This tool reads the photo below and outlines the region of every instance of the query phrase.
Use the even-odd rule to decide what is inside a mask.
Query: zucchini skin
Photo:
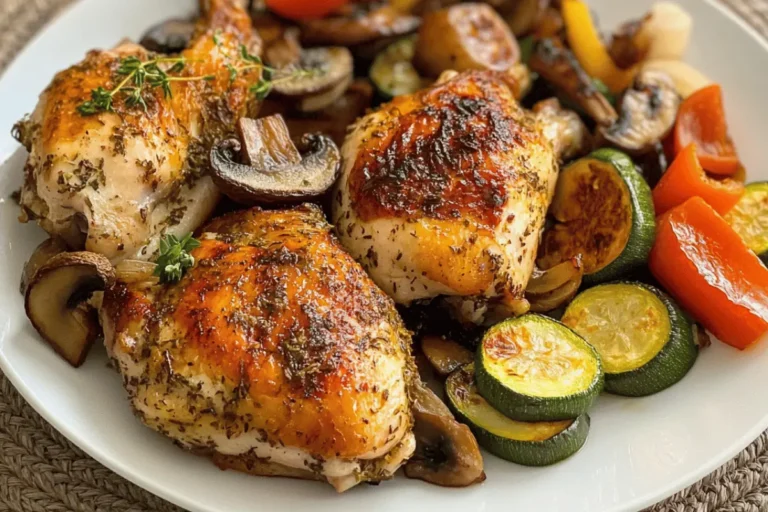
[[[548,439],[541,441],[522,441],[503,437],[490,432],[476,424],[457,407],[452,398],[450,393],[446,393],[448,406],[459,422],[467,425],[475,436],[479,444],[491,453],[505,460],[521,465],[537,467],[551,465],[568,458],[580,450],[586,442],[589,433],[591,421],[590,417],[586,414],[579,415],[568,428]],[[467,371],[466,366],[457,370],[457,372]]]
[[[554,322],[565,328],[582,341],[596,359],[598,371],[589,388],[579,393],[560,397],[538,397],[517,392],[504,385],[486,371],[484,363],[484,354],[482,340],[476,353],[475,372],[475,378],[479,392],[493,407],[506,416],[514,420],[527,422],[558,421],[576,418],[586,413],[594,404],[604,387],[604,372],[601,359],[597,351],[579,335],[560,322],[551,318],[545,319]]]
[[[453,406],[449,400],[450,408],[459,421],[466,424],[474,434],[479,444],[491,453],[505,460],[521,465],[535,467],[548,466],[566,459],[580,450],[586,442],[590,429],[591,419],[587,414],[583,414],[575,419],[573,423],[565,430],[553,437],[544,441],[518,441],[501,437],[474,425],[471,421]]]
[[[592,274],[584,276],[584,284],[593,285],[616,279],[644,266],[647,262],[656,236],[655,210],[650,187],[637,170],[631,158],[618,150],[604,148],[595,151],[586,157],[595,159],[612,165],[627,186],[630,192],[632,207],[632,227],[628,241],[623,251],[617,258],[602,269]]]
[[[627,372],[605,375],[605,390],[614,394],[631,397],[640,397],[652,395],[670,387],[683,379],[693,366],[698,356],[699,351],[695,341],[692,321],[668,295],[656,287],[638,282],[623,282],[621,283],[640,287],[656,295],[666,307],[670,320],[670,331],[669,340],[658,354],[650,361],[641,367]]]

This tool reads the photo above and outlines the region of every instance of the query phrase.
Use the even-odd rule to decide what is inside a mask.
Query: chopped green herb
[[[160,254],[157,259],[154,274],[159,277],[161,282],[168,283],[178,282],[182,277],[186,270],[194,266],[195,261],[194,257],[190,254],[192,250],[200,246],[200,242],[192,237],[192,233],[189,233],[180,240],[175,235],[166,235],[160,242]]]

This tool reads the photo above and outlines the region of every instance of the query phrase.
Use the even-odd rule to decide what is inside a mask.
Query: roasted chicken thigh
[[[409,385],[417,378],[410,352],[410,339],[391,301],[339,245],[318,206],[304,206],[282,211],[245,210],[214,220],[203,229],[200,247],[193,251],[196,264],[177,284],[119,283],[105,294],[101,314],[107,349],[119,369],[135,412],[148,426],[174,439],[179,445],[214,457],[219,465],[258,474],[290,476],[326,480],[341,492],[363,481],[377,481],[389,478],[415,451]]]
[[[359,120],[351,129],[342,148],[343,164],[342,177],[334,194],[333,219],[344,246],[361,262],[377,284],[399,303],[408,304],[416,300],[449,295],[462,319],[481,323],[491,307],[510,315],[522,306],[520,300],[530,277],[546,212],[553,192],[557,170],[556,156],[550,141],[545,137],[537,119],[518,106],[502,75],[484,70],[460,73],[421,92],[399,97]]]
[[[21,194],[22,220],[34,219],[49,233],[65,240],[72,249],[102,253],[114,262],[126,258],[151,258],[163,234],[184,234],[205,222],[220,194],[206,173],[208,149],[213,141],[233,131],[236,121],[246,113],[251,97],[248,88],[260,78],[259,68],[241,72],[231,81],[228,65],[240,66],[241,45],[256,53],[260,44],[252,29],[250,18],[236,0],[200,0],[202,14],[190,47],[180,55],[186,60],[164,94],[162,87],[147,88],[141,96],[147,107],[130,103],[128,94],[114,94],[111,108],[83,114],[77,110],[99,88],[112,92],[127,76],[119,71],[126,58],[134,57],[145,63],[160,58],[134,43],[124,43],[111,50],[93,50],[82,62],[59,73],[43,93],[31,117],[17,124],[16,135],[29,151]],[[159,60],[157,65],[169,69],[173,64]]]

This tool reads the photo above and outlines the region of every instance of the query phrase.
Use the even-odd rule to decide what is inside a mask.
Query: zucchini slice
[[[585,340],[564,325],[550,318],[533,313],[521,317],[509,319],[493,327],[485,334],[476,354],[476,379],[480,394],[497,409],[510,418],[521,421],[555,421],[575,418],[587,412],[603,388],[603,371],[599,355]]]
[[[742,238],[750,249],[758,255],[764,264],[768,265],[768,182],[759,182],[746,185],[744,194],[734,208],[725,215],[725,219]]]
[[[530,466],[544,466],[554,464],[576,453],[584,444],[588,435],[590,424],[590,418],[585,414],[573,419],[550,422],[527,423],[513,420],[505,416],[492,407],[478,392],[475,382],[474,364],[468,364],[455,372],[446,380],[446,392],[449,406],[459,421],[468,425],[481,446],[496,456],[515,463]]]
[[[594,287],[578,295],[565,311],[562,322],[585,338],[600,353],[605,373],[605,389],[611,393],[628,396],[647,396],[666,389],[681,380],[693,366],[698,354],[694,327],[691,321],[673,301],[669,296],[652,286],[639,283],[611,283]]]
[[[397,96],[416,92],[425,86],[427,82],[421,77],[412,64],[416,41],[415,37],[407,37],[394,42],[376,56],[369,72],[369,76],[383,99],[389,100]]]
[[[571,164],[561,172],[550,212],[557,222],[544,233],[540,252],[539,267],[549,268],[581,254],[584,267],[584,281],[588,284],[595,284],[614,279],[643,266],[646,262],[655,238],[655,212],[650,189],[627,155],[613,149],[601,149]]]

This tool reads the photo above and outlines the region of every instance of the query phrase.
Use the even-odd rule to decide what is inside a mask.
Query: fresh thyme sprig
[[[166,235],[160,242],[160,254],[157,259],[154,275],[159,277],[161,282],[166,283],[178,282],[182,277],[186,270],[194,266],[195,261],[194,257],[190,254],[192,250],[200,246],[200,242],[192,237],[192,233],[189,233],[180,240],[175,235]]]
[[[124,96],[126,106],[131,107],[139,106],[146,111],[145,91],[161,87],[165,98],[172,97],[171,81],[188,82],[214,79],[216,75],[192,76],[173,76],[184,70],[187,60],[183,57],[156,58],[146,61],[142,61],[133,55],[122,59],[116,72],[122,79],[112,90],[99,87],[91,91],[91,99],[84,102],[77,107],[77,111],[85,117],[102,112],[114,112],[114,103],[119,94]],[[226,64],[231,84],[243,73],[258,69],[260,73],[259,81],[248,89],[259,100],[264,100],[276,84],[296,79],[315,75],[319,70],[291,69],[287,74],[265,65],[259,57],[250,53],[245,45],[240,45],[237,60]],[[214,44],[218,47],[222,47],[222,32],[218,29],[213,35]],[[276,78],[279,73],[283,75]]]
[[[193,76],[170,76],[184,71],[187,61],[184,57],[170,58],[157,58],[146,61],[142,61],[133,55],[122,59],[116,73],[124,78],[111,90],[107,90],[101,86],[91,91],[91,99],[79,105],[76,110],[82,115],[87,116],[104,111],[113,111],[115,97],[119,94],[125,95],[126,105],[130,107],[141,106],[146,112],[147,106],[143,94],[148,90],[160,87],[166,99],[172,97],[171,82],[178,81],[188,82],[214,79],[215,75]],[[169,66],[165,70],[161,65]]]

